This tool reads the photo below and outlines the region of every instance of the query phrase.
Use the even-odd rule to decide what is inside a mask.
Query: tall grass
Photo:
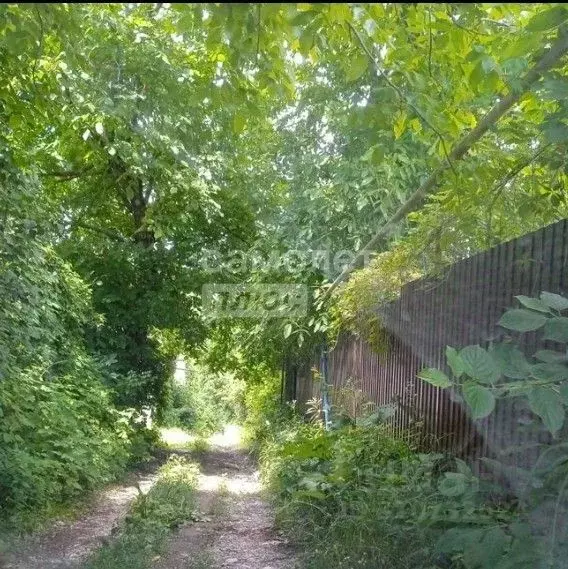
[[[174,456],[159,471],[157,482],[146,495],[140,494],[133,504],[127,517],[109,542],[94,553],[84,566],[84,569],[147,569],[152,566],[153,560],[156,556],[163,552],[169,536],[173,529],[193,518],[196,506],[195,491],[197,483],[198,468],[195,464]]]

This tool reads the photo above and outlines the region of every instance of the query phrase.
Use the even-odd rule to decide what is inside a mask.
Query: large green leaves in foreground
[[[434,369],[423,370],[417,377],[436,387],[459,389],[474,420],[486,417],[493,412],[497,397],[524,397],[532,413],[541,420],[546,430],[555,437],[559,435],[565,423],[568,387],[568,368],[566,351],[540,350],[534,354],[534,361],[530,362],[514,343],[502,343],[487,349],[478,346],[465,346],[459,352],[449,346],[446,353],[448,364],[452,371],[451,379],[440,370]],[[568,318],[562,315],[568,308],[567,299],[563,296],[543,291],[539,298],[521,296],[517,297],[520,303],[529,309],[512,308],[506,311],[499,321],[499,325],[511,332],[543,331],[542,340],[553,340],[558,347],[568,343]]]

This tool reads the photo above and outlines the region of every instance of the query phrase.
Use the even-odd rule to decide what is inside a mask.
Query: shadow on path
[[[125,483],[113,485],[96,494],[87,512],[72,520],[56,520],[49,529],[27,536],[12,544],[11,549],[4,560],[0,559],[0,569],[76,569],[88,557],[89,553],[102,544],[105,538],[109,537],[114,527],[118,525],[127,513],[131,503],[139,493],[138,487],[144,494],[153,486],[157,478],[156,472],[161,462],[156,460],[145,466],[143,470],[129,474]]]

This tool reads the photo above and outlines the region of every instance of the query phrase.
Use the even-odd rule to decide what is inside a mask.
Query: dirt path
[[[96,496],[87,513],[75,520],[57,521],[48,530],[31,535],[12,545],[11,551],[6,554],[4,559],[0,558],[0,569],[77,569],[92,550],[99,546],[110,535],[112,530],[126,514],[132,501],[138,494],[137,485],[144,494],[153,486],[156,477],[154,473],[158,465],[149,465],[148,472],[130,475],[125,483],[109,487]]]
[[[211,438],[209,450],[198,453],[172,449],[172,453],[187,454],[200,464],[198,497],[199,511],[195,522],[184,526],[172,536],[166,553],[154,562],[153,569],[291,569],[295,567],[293,550],[278,535],[273,525],[273,514],[268,504],[262,499],[260,484],[254,461],[243,451],[238,450],[238,432],[229,430]],[[76,520],[56,522],[49,530],[30,536],[15,544],[5,560],[0,559],[0,569],[78,569],[92,551],[103,543],[126,514],[131,503],[138,493],[137,484],[143,492],[147,492],[155,482],[157,465],[145,475],[133,476],[128,483],[108,488],[97,496],[88,511]]]
[[[295,565],[293,551],[277,533],[273,523],[273,513],[261,494],[261,489],[254,463],[244,452],[237,449],[230,432],[223,436],[212,437],[211,449],[193,456],[201,465],[199,485],[199,508],[202,521],[182,527],[172,539],[168,551],[155,565],[155,569],[293,569]]]

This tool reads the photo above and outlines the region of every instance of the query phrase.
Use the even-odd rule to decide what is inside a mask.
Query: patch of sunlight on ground
[[[160,434],[163,441],[168,447],[183,447],[188,445],[194,442],[197,437],[181,429],[177,428],[160,428]]]
[[[216,433],[205,440],[210,444],[217,447],[237,449],[240,448],[242,439],[242,428],[237,425],[227,425],[222,432]],[[196,444],[201,437],[178,428],[160,428],[160,434],[163,442],[169,447],[173,448],[177,447],[186,448]]]
[[[242,428],[237,425],[226,425],[222,432],[216,433],[205,439],[178,428],[162,428],[160,431],[162,439],[167,446],[172,449],[181,448],[195,450],[194,447],[200,443],[208,444],[219,449],[229,449],[236,450],[241,447],[242,437]],[[219,474],[199,474],[199,490],[203,492],[217,494],[223,486],[228,494],[237,495],[258,494],[260,490],[259,473],[255,472],[251,474],[240,471],[234,472],[234,465],[228,465],[226,471],[221,463]],[[215,453],[214,449],[210,452]]]
[[[219,492],[222,487],[227,494],[236,495],[252,495],[259,494],[261,490],[261,486],[255,472],[252,476],[249,474],[242,474],[226,473],[222,475],[209,475],[201,474],[199,478],[199,490],[208,493],[214,493]]]
[[[209,441],[212,445],[225,448],[240,448],[242,437],[242,427],[235,425],[226,425],[223,432],[212,435],[209,439]]]

